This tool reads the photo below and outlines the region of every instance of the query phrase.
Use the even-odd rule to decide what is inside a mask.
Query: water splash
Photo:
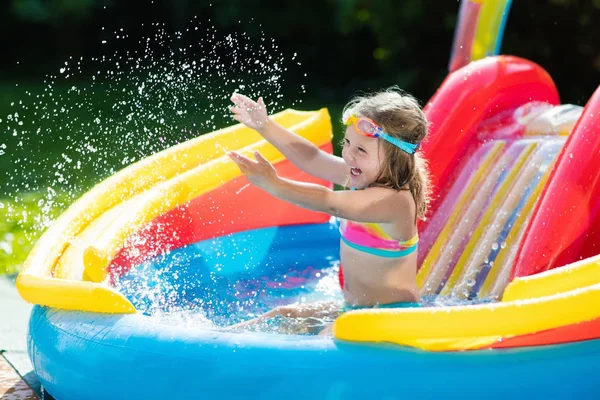
[[[333,262],[320,268],[307,265],[279,266],[272,269],[264,265],[253,269],[237,268],[238,272],[219,273],[212,267],[207,266],[202,254],[192,251],[176,251],[171,253],[161,255],[138,266],[122,276],[115,279],[115,287],[129,299],[139,312],[149,316],[174,318],[193,319],[211,329],[224,328],[241,321],[258,316],[278,306],[294,303],[309,303],[317,301],[340,300],[341,294],[337,280],[338,262]],[[290,332],[294,326],[298,333],[312,325],[323,325],[333,320],[318,319],[290,321],[284,317],[256,326],[258,330],[270,332]]]
[[[105,34],[97,56],[87,59],[71,56],[46,77],[40,85],[14,86],[21,93],[4,108],[0,107],[0,170],[4,175],[0,180],[0,216],[16,223],[26,232],[26,241],[31,241],[50,225],[58,213],[93,185],[128,165],[180,142],[234,123],[228,110],[231,93],[238,91],[253,97],[264,96],[272,113],[281,110],[284,89],[298,93],[298,89],[284,88],[284,77],[290,66],[298,67],[299,63],[283,55],[274,41],[263,36],[256,40],[243,33],[220,33],[212,24],[202,25],[194,20],[186,30],[181,32],[168,32],[162,22],[146,27],[150,35],[137,39],[121,29]],[[0,257],[7,255],[8,241],[1,236]],[[30,208],[26,196],[33,196],[37,205]],[[13,228],[0,225],[0,232]]]

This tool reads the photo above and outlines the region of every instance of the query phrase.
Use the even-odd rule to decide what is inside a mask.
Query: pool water
[[[342,295],[337,276],[339,267],[339,234],[332,224],[321,224],[313,226],[280,227],[240,233],[189,245],[154,258],[134,268],[116,280],[115,287],[129,299],[139,312],[167,323],[197,324],[216,329],[255,317],[277,306],[326,300],[341,301]],[[260,328],[266,330],[279,329],[293,322],[276,320]]]
[[[126,295],[139,311],[149,316],[160,316],[166,321],[182,318],[203,319],[210,321],[215,327],[230,325],[259,315],[281,305],[326,300],[341,300],[342,296],[337,277],[339,263],[333,262],[320,268],[311,265],[291,266],[286,270],[273,275],[255,276],[250,272],[240,273],[233,276],[225,276],[212,273],[203,273],[194,269],[193,263],[187,264],[180,262],[163,262],[159,264],[147,263],[121,279],[116,284],[117,289]]]
[[[339,234],[334,223],[313,225],[271,228],[239,233],[192,244],[156,257],[134,268],[115,280],[115,287],[128,298],[140,313],[155,319],[159,323],[186,326],[198,326],[208,329],[224,329],[233,324],[254,318],[278,306],[296,303],[310,303],[320,301],[334,301],[341,306],[343,298],[338,279],[339,261]],[[316,318],[293,319],[277,317],[265,323],[255,326],[254,330],[279,333],[313,334],[335,320],[336,312]],[[473,304],[473,302],[435,296],[421,299],[421,304],[425,306],[441,306]]]

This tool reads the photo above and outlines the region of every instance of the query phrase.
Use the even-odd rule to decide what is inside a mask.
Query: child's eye
[[[360,147],[359,148],[358,147],[359,151],[363,153],[367,153],[366,150]]]
[[[343,141],[344,145],[349,145],[350,143],[350,141],[346,138],[344,138]]]

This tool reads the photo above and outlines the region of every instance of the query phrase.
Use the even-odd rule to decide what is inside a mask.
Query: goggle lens
[[[375,125],[369,121],[361,118],[356,121],[355,125],[357,129],[358,130],[364,134],[369,135],[367,136],[377,137],[377,131],[378,131]]]

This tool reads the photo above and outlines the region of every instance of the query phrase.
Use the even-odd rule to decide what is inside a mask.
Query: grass
[[[32,192],[13,199],[0,199],[0,274],[14,274],[18,272],[35,242],[43,232],[45,226],[57,217],[70,200],[66,193],[60,193],[54,198],[56,202],[48,202],[46,193]]]

